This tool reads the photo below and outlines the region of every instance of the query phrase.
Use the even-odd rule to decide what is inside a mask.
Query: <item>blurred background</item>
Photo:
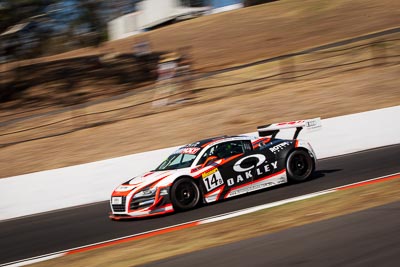
[[[0,59],[2,63],[12,61],[50,55],[88,46],[97,46],[106,41],[119,39],[143,31],[147,31],[179,21],[210,13],[218,12],[272,1],[252,0],[248,1],[234,0],[125,0],[114,1],[94,0],[19,0],[15,1],[3,0],[0,3],[0,12],[1,52]]]
[[[322,1],[316,0],[297,1],[237,0],[120,0],[116,1],[94,0],[0,0],[0,159],[1,177],[76,164],[182,144],[215,135],[252,132],[258,124],[318,116],[329,117],[397,105],[400,99],[398,87],[399,34],[398,23],[400,4],[389,0]]]
[[[42,198],[56,209],[58,201],[69,203],[75,196],[90,201],[87,196],[104,188],[101,179],[118,184],[123,177],[100,177],[110,169],[113,176],[123,171],[131,172],[137,162],[119,164],[104,162],[92,165],[95,171],[81,171],[80,176],[66,170],[64,177],[44,172],[45,183],[39,185],[35,179],[43,174],[1,179],[24,174],[70,166],[186,144],[214,136],[254,133],[258,125],[319,117],[323,119],[400,105],[400,1],[384,0],[99,0],[0,0],[0,182],[23,181],[14,187],[3,187],[0,210],[24,211],[37,202],[42,206]],[[270,192],[251,196],[220,205],[150,220],[140,220],[129,223],[112,223],[106,216],[110,203],[102,202],[53,213],[2,222],[2,260],[40,255],[128,234],[155,229],[201,217],[275,201],[309,192],[317,192],[337,185],[364,180],[394,172],[398,165],[398,145],[386,149],[324,160],[314,181]],[[244,230],[259,234],[260,226],[270,224],[274,232],[277,225],[293,225],[332,214],[327,204],[341,214],[365,207],[388,196],[398,200],[398,182],[386,185],[379,191],[359,191],[360,197],[357,202],[341,197],[346,195],[356,197],[355,191],[316,203],[313,208],[304,208],[304,202],[271,221],[272,216],[253,213],[248,223],[233,221],[213,231],[201,227],[199,235],[213,241],[223,228],[227,238],[249,236]],[[369,244],[352,228],[346,229],[355,234],[355,245],[345,239],[333,239],[350,261],[366,262],[365,255],[372,255],[380,263],[385,262],[388,255],[399,255],[396,250],[386,250],[388,243],[379,242],[392,229],[396,229],[395,223],[372,236],[363,230],[377,228],[385,217],[376,216],[379,220],[374,227],[353,225],[370,239]],[[137,259],[139,246],[145,257],[152,259],[155,250],[162,252],[183,246],[193,250],[193,246],[166,235],[154,249],[140,244],[132,250],[120,249],[105,262],[102,250],[94,253],[103,258],[95,264],[126,266],[126,260],[120,257],[122,251]],[[289,264],[314,264],[315,249],[310,249],[310,260],[304,260],[305,246],[295,246],[299,251],[299,261],[293,261],[292,250],[287,250]],[[54,196],[70,195],[72,199],[49,196],[47,186],[51,178]],[[343,235],[343,227],[337,233],[330,230],[326,240]],[[361,142],[366,139],[349,132],[347,137]],[[314,242],[320,251],[338,251]],[[64,266],[73,266],[72,259],[66,256]],[[333,256],[342,266],[346,258]],[[92,260],[92,256],[83,255],[74,258]],[[83,176],[100,183],[80,181]],[[193,235],[183,232],[182,241]],[[78,193],[77,185],[89,195]],[[46,266],[60,266],[50,260]],[[38,201],[30,204],[29,194]],[[356,253],[349,247],[363,248]],[[397,207],[383,208],[390,211]],[[195,235],[189,241],[198,240]]]

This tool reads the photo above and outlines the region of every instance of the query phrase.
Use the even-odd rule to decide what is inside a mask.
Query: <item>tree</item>
[[[39,55],[41,54],[41,47],[42,41],[49,38],[50,28],[46,29],[45,16],[46,18],[45,9],[50,3],[57,1],[55,0],[18,0],[14,1],[6,0],[0,0],[0,34],[1,53],[0,57],[7,59],[21,59]]]
[[[4,32],[7,29],[12,26],[30,18],[37,16],[44,13],[45,8],[50,4],[60,0],[0,0],[0,33]]]
[[[83,1],[79,4],[80,14],[76,21],[72,22],[77,25],[87,29],[84,33],[89,37],[89,44],[98,45],[101,41],[105,41],[106,37],[107,29],[107,25],[101,14],[102,10],[104,7],[104,1],[98,0],[87,0]]]
[[[0,52],[15,53],[11,51],[24,51],[25,56],[30,55],[40,56],[44,53],[48,54],[52,54],[91,45],[97,45],[101,42],[107,40],[107,22],[115,16],[128,12],[133,12],[135,9],[135,4],[141,0],[121,0],[117,1],[97,0],[0,0],[0,48]],[[21,33],[19,37],[6,37],[1,35],[3,33],[12,27],[19,30],[18,25],[24,25],[29,22],[29,31]],[[32,48],[35,43],[34,52],[26,53],[27,48]],[[32,36],[31,40],[22,36]]]

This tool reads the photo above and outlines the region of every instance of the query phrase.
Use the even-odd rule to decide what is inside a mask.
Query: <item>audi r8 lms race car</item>
[[[314,129],[321,127],[321,120],[317,119],[288,122],[267,125],[258,127],[258,136],[223,136],[203,140],[183,146],[170,155],[155,169],[137,177],[133,178],[119,186],[113,191],[110,202],[112,212],[109,217],[115,220],[144,217],[191,209],[195,207],[200,203],[209,203],[233,197],[254,191],[289,182],[302,182],[310,177],[315,169],[317,160],[311,145],[306,141],[296,139],[303,128]],[[295,132],[292,139],[279,139],[275,137],[281,129],[294,128]]]

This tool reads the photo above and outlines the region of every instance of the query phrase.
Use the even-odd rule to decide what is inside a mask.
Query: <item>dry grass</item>
[[[149,104],[104,114],[83,117],[32,131],[0,136],[0,143],[3,144],[73,129],[80,129],[71,133],[50,138],[27,142],[0,148],[0,178],[4,177],[77,164],[187,143],[202,138],[224,134],[237,134],[254,131],[257,125],[273,122],[320,116],[325,118],[398,105],[400,101],[398,57],[391,58],[381,65],[373,60],[374,52],[369,46],[361,50],[353,50],[348,53],[333,53],[327,58],[323,52],[295,58],[296,79],[291,79],[291,74],[221,88],[199,91],[193,94],[194,100],[180,105],[156,108]],[[173,50],[182,46],[192,45],[196,69],[215,69],[281,54],[389,27],[398,26],[398,2],[365,0],[347,1],[342,0],[328,1],[310,0],[305,2],[289,1],[280,1],[270,4],[192,20],[154,31],[147,34],[156,50]],[[2,134],[28,128],[94,112],[122,107],[153,99],[154,91],[146,91],[107,102],[15,124],[1,129]],[[292,70],[290,59],[279,63],[270,63],[219,75],[195,83],[196,88],[230,84]],[[129,52],[136,36],[107,44],[99,50],[87,49],[38,60],[49,60],[100,52],[112,47],[121,52]],[[301,71],[357,61],[361,61],[355,64],[311,71]],[[387,48],[387,55],[399,55],[399,48],[398,43]],[[110,124],[102,123],[118,120]],[[87,90],[96,90],[89,86]],[[99,126],[86,128],[94,124]]]
[[[396,179],[382,183],[338,192],[265,210],[231,219],[148,238],[138,241],[134,241],[64,257],[32,265],[36,267],[59,266],[74,266],[97,267],[108,266],[112,267],[123,266],[135,266],[162,259],[211,247],[239,241],[245,239],[279,231],[301,225],[331,218],[400,200],[400,180]]]
[[[186,21],[141,35],[106,43],[98,48],[87,48],[46,58],[43,60],[50,60],[109,52],[114,51],[123,53],[132,52],[132,46],[137,38],[148,38],[151,42],[153,49],[157,51],[168,51],[190,46],[195,60],[195,69],[214,69],[270,57],[319,45],[384,29],[398,26],[399,19],[400,2],[391,0],[376,1],[372,0],[334,0],[330,1],[310,0],[301,1],[281,0],[269,4],[251,7],[221,14],[217,14]]]
[[[23,143],[6,147],[0,149],[0,161],[1,177],[71,165],[187,143],[206,137],[227,134],[238,134],[255,131],[256,126],[265,123],[316,117],[326,118],[397,105],[400,103],[400,91],[397,77],[400,72],[399,58],[394,56],[400,55],[400,48],[398,40],[388,48],[384,55],[393,57],[386,60],[384,65],[375,64],[368,45],[362,49],[349,50],[345,54],[336,52],[323,54],[319,53],[295,58],[295,77],[291,80],[292,74],[279,75],[272,78],[243,83],[250,80],[279,74],[283,70],[288,69],[287,63],[269,63],[218,75],[207,79],[196,81],[195,88],[213,87],[224,85],[224,87],[198,91],[190,96],[195,98],[187,103],[156,108],[150,103],[126,109],[68,120],[71,116],[76,116],[133,105],[153,99],[154,91],[147,91],[123,98],[46,117],[40,117],[29,122],[3,127],[3,133],[11,132],[67,119],[65,122],[25,132],[0,137],[1,144],[77,129],[75,132],[55,137]],[[86,127],[96,123],[100,124],[95,127]]]

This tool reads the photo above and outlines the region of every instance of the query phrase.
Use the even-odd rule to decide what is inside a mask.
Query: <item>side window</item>
[[[202,164],[211,156],[215,156],[219,159],[228,158],[235,155],[243,153],[246,151],[251,151],[252,147],[250,141],[248,144],[242,141],[228,141],[230,142],[226,142],[215,145],[208,149],[202,156],[198,163],[198,164]]]
[[[230,156],[236,155],[239,154],[244,153],[245,149],[244,151],[244,142],[242,141],[235,141],[230,143],[231,147]]]
[[[207,159],[209,157],[214,155],[215,153],[215,151],[218,145],[214,145],[216,146],[213,146],[206,151],[202,156],[198,163],[199,165],[204,163]]]
[[[215,154],[218,158],[226,158],[239,154],[244,153],[244,150],[242,141],[229,141],[231,142],[220,143],[216,149]]]

